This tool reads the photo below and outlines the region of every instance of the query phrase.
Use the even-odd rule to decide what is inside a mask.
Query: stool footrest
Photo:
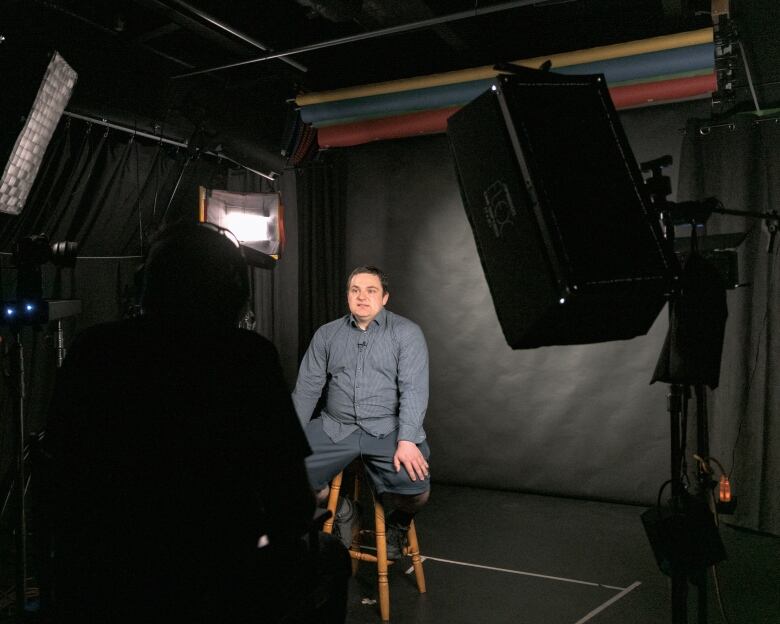
[[[380,614],[383,622],[389,621],[390,611],[388,572],[388,567],[396,562],[386,559],[386,531],[384,510],[379,499],[372,496],[374,504],[374,530],[361,530],[356,536],[353,532],[353,542],[349,550],[349,555],[353,562],[353,575],[355,572],[359,561],[374,563],[377,567]],[[423,559],[420,554],[420,550],[415,526],[413,520],[407,533],[408,543],[403,549],[403,554],[411,557],[412,563],[419,592],[425,594],[426,590],[423,566]],[[337,510],[339,494],[342,488],[343,473],[338,473],[331,482],[328,503],[328,508],[333,515],[324,525],[323,530],[330,533],[333,529],[333,520]],[[368,533],[373,533],[376,539],[377,554],[370,554],[362,551],[359,541],[361,536]],[[354,490],[354,499],[358,497],[358,478],[356,475]]]
[[[362,552],[363,551],[350,550],[349,553],[352,558],[355,559],[366,562],[377,563],[378,561],[377,557],[374,555]],[[388,561],[388,565],[392,563],[391,561]]]

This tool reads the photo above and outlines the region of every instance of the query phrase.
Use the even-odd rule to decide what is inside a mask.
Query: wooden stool
[[[372,496],[374,508],[376,547],[376,555],[362,552],[358,537],[353,541],[348,552],[353,561],[353,575],[360,561],[376,563],[378,576],[378,589],[381,620],[386,623],[390,618],[390,605],[388,575],[388,567],[385,516],[382,504],[374,495],[372,489]],[[407,534],[408,546],[404,548],[404,554],[411,557],[419,593],[426,593],[425,579],[414,521],[412,521]],[[338,499],[342,484],[343,471],[332,479],[327,506],[332,515],[324,524],[323,529],[324,533],[331,533],[338,505]],[[357,500],[359,495],[359,470],[355,477],[353,500]]]

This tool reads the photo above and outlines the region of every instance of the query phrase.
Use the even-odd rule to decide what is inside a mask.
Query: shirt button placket
[[[366,339],[366,332],[362,332],[360,339],[360,345],[358,349],[358,353],[355,383],[355,393],[354,404],[356,415],[360,406],[359,402],[358,391],[360,388],[362,373],[364,366],[365,353],[367,349],[365,345]]]

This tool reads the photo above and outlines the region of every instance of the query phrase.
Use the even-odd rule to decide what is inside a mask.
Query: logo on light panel
[[[484,191],[483,195],[485,202],[484,208],[486,220],[488,224],[497,238],[501,238],[504,228],[508,225],[513,225],[517,213],[507,186],[502,180],[496,180]]]

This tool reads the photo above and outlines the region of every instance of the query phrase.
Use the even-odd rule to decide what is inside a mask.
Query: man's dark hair
[[[382,270],[375,266],[371,265],[365,266],[357,266],[350,274],[347,281],[347,290],[349,290],[352,278],[356,275],[361,274],[371,274],[377,276],[379,279],[383,290],[383,294],[389,293],[389,281],[387,275]]]
[[[143,268],[142,305],[145,313],[156,315],[172,316],[218,323],[236,323],[239,315],[249,296],[247,265],[239,249],[230,239],[215,228],[205,224],[189,223],[178,223],[167,227],[156,235],[152,242]]]

